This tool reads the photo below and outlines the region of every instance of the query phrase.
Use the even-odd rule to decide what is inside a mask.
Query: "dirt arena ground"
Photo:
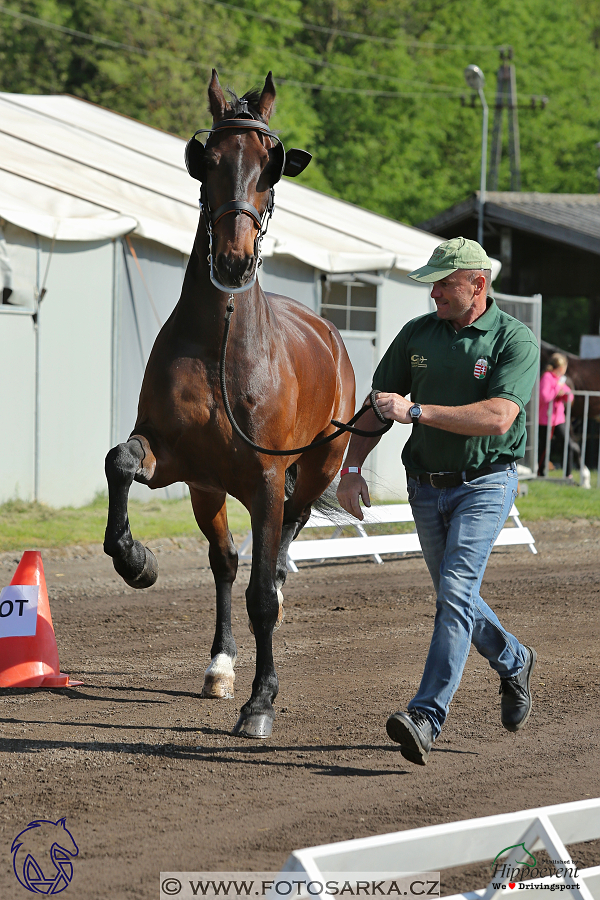
[[[600,526],[583,522],[552,522],[532,526],[540,553],[535,557],[524,547],[494,551],[482,592],[509,628],[539,651],[534,683],[535,707],[527,728],[514,736],[500,726],[497,676],[473,650],[447,723],[425,769],[408,764],[384,733],[387,714],[404,706],[417,687],[432,628],[434,605],[430,581],[421,557],[389,559],[380,567],[369,561],[309,565],[287,578],[285,623],[274,639],[280,685],[274,734],[267,742],[252,742],[229,735],[242,703],[248,698],[254,670],[254,650],[243,604],[248,568],[242,566],[235,591],[235,631],[239,649],[235,701],[207,701],[199,697],[212,638],[214,612],[212,580],[205,547],[193,541],[156,543],[161,574],[156,587],[141,593],[125,587],[97,547],[43,553],[62,670],[85,682],[81,687],[52,691],[10,690],[0,691],[0,897],[6,900],[28,896],[14,878],[10,848],[14,838],[34,818],[65,819],[80,849],[72,884],[61,895],[72,900],[146,900],[159,897],[159,871],[278,871],[292,850],[306,846],[478,816],[600,796],[600,674],[599,670]],[[454,870],[442,875],[442,892],[484,886],[487,880],[483,866],[476,879]],[[571,848],[581,867],[600,863],[600,841]],[[0,556],[0,582],[8,585],[18,561],[17,553]]]

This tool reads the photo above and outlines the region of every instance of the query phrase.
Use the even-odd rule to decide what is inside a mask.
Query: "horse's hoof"
[[[262,739],[270,737],[272,731],[273,721],[273,715],[267,713],[257,714],[246,716],[241,714],[232,732],[233,735],[246,737]]]
[[[116,570],[130,587],[138,589],[143,589],[152,586],[157,581],[158,575],[158,563],[154,554],[149,548],[145,547],[139,542],[135,540],[133,548],[140,556],[143,550],[144,563],[142,568],[138,575],[132,577],[131,572],[131,567],[113,557],[113,564]]]
[[[203,688],[202,687],[201,697],[207,699],[233,699],[234,695],[234,687],[235,673],[233,668],[235,661],[230,658],[227,654],[219,653],[214,658],[209,666],[206,670]]]
[[[200,697],[204,699],[234,699],[233,679],[229,679],[218,676],[206,676]]]
[[[277,591],[278,601],[279,603],[278,616],[273,630],[276,631],[279,629],[285,617],[285,613],[283,605],[284,601],[284,597],[282,592],[279,588]],[[252,623],[250,619],[248,619],[248,623],[249,631],[254,635],[254,631]]]

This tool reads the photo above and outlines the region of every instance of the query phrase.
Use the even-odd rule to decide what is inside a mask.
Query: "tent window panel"
[[[375,311],[352,310],[350,314],[350,330],[363,331],[376,331],[376,315]]]
[[[358,281],[328,282],[324,280],[322,293],[321,312],[322,316],[335,324],[338,329],[346,331],[359,331],[376,332],[377,289],[376,285],[366,284]]]
[[[343,283],[334,283],[329,285],[329,295],[326,302],[328,306],[336,306],[347,307],[347,285]]]
[[[347,315],[345,309],[336,308],[332,306],[322,311],[322,316],[333,323],[339,330],[347,330]]]
[[[376,308],[377,298],[377,290],[375,285],[371,285],[356,283],[352,285],[350,303],[353,308]]]

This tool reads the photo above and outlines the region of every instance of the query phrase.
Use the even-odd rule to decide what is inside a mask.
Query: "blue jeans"
[[[478,651],[501,677],[513,676],[522,670],[527,658],[527,651],[516,638],[505,630],[494,613],[478,594],[488,559],[495,541],[507,518],[517,493],[517,473],[514,467],[509,470],[482,476],[453,488],[435,488],[408,477],[408,493],[421,546],[437,595],[434,630],[419,690],[407,707],[424,711],[432,721],[434,739],[438,735],[447,716],[450,703],[459,685],[472,642]]]

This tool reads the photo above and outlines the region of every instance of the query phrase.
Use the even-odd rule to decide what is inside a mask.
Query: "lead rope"
[[[368,410],[368,406],[363,407],[345,424],[332,419],[331,423],[339,429],[332,434],[310,444],[302,447],[283,450],[273,450],[260,447],[244,434],[235,421],[229,403],[225,380],[225,362],[229,330],[231,317],[234,311],[234,295],[230,293],[226,309],[225,323],[220,364],[220,383],[225,410],[230,423],[236,434],[247,444],[255,450],[264,454],[276,456],[285,456],[294,455],[324,445],[346,432],[366,437],[373,437],[380,436],[388,431],[393,425],[393,420],[386,420],[376,404],[377,391],[373,390],[370,395],[371,406],[379,419],[384,423],[384,427],[376,431],[365,431],[351,426]]]

